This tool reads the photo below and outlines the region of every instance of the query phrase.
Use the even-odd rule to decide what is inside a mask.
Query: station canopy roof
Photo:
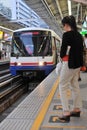
[[[14,23],[9,22],[11,21],[11,20],[7,18],[8,17],[2,15],[1,13],[0,15],[0,31],[6,31],[4,32],[12,34],[13,30],[24,27],[24,26],[16,22]]]
[[[85,14],[87,17],[87,0],[31,0],[33,1],[29,0],[24,0],[27,4],[28,5],[36,12],[37,12],[37,13],[50,27],[51,28],[57,33],[60,35],[61,35],[62,31],[61,21],[64,16],[69,15],[74,15],[76,18],[77,23],[79,28],[81,28],[82,23],[85,17]]]

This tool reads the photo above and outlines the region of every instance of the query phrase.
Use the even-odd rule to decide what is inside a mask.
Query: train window
[[[46,56],[51,55],[52,55],[51,50],[52,50],[51,47],[52,49],[51,44],[51,40],[49,36],[45,36],[43,37],[39,37],[38,51],[38,55]]]
[[[52,55],[51,39],[51,36],[49,34],[51,33],[44,31],[40,31],[36,32],[38,31],[34,31],[32,32],[17,32],[17,33],[15,32],[13,36],[12,43],[12,52],[13,50],[14,54],[19,53],[19,56],[45,56]]]
[[[22,49],[22,45],[20,40],[19,37],[17,37],[14,39],[13,37],[12,41],[12,45],[11,56],[25,56],[25,54],[23,50]],[[19,44],[18,45],[18,43],[19,43]]]

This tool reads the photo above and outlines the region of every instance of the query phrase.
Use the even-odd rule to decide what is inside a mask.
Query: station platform
[[[0,126],[0,130],[69,130],[74,130],[78,129],[85,130],[87,129],[87,73],[83,72],[81,72],[81,77],[82,81],[79,82],[80,84],[81,91],[83,103],[83,109],[82,107],[81,117],[71,117],[69,123],[59,123],[58,116],[62,114],[62,108],[60,100],[59,90],[58,87],[59,81],[59,77],[56,75],[55,70],[41,82],[32,93],[27,96],[18,106],[18,107],[14,109],[10,115],[9,115],[1,122]],[[69,104],[71,109],[72,107],[72,103],[71,92],[69,89],[67,92],[67,95],[70,100]]]
[[[2,65],[4,63],[9,63],[10,61],[10,59],[8,58],[4,59],[0,59],[0,65]]]

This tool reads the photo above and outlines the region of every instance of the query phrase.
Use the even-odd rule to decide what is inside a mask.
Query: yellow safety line
[[[59,81],[59,77],[54,84],[50,92],[47,97],[43,103],[43,104],[35,120],[34,121],[34,122],[30,130],[40,130],[40,127],[43,120],[45,116],[49,106],[51,102],[56,90],[58,86]]]
[[[84,126],[67,126],[69,125],[63,126],[58,126],[54,125],[56,126],[42,126],[42,128],[49,128],[49,129],[53,128],[51,129],[55,128],[53,129],[58,128],[69,128],[69,129],[73,128],[76,129],[74,128],[79,129],[86,129],[86,127]]]

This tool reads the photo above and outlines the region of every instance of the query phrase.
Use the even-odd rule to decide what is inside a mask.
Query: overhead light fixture
[[[71,0],[66,1],[68,2],[68,9],[69,15],[72,15],[71,4]]]

